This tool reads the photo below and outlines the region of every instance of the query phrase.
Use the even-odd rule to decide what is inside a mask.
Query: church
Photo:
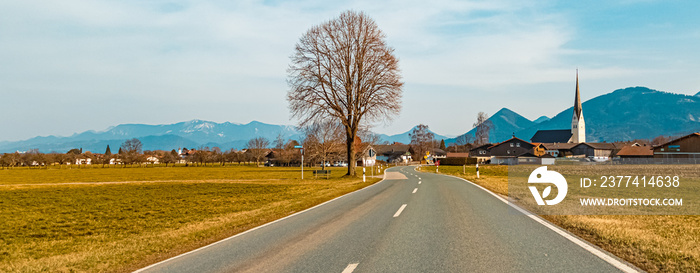
[[[568,143],[577,144],[586,142],[585,123],[580,95],[578,71],[577,70],[573,115],[571,123],[571,129],[547,130],[538,130],[530,140],[534,143],[556,143],[561,144]],[[563,146],[569,146],[568,144]]]
[[[532,143],[539,143],[545,148],[546,154],[556,157],[582,157],[589,158],[595,161],[604,161],[608,160],[614,151],[619,148],[612,143],[596,143],[586,142],[586,127],[580,95],[578,69],[577,71],[573,112],[570,129],[552,130],[540,130],[530,139]]]

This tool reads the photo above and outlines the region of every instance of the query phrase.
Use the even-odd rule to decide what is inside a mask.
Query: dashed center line
[[[421,184],[422,181],[419,181],[418,184]]]
[[[399,209],[393,216],[394,217],[398,217],[400,215],[407,205],[408,204],[403,204]]]
[[[350,264],[341,272],[344,273],[351,273],[355,270],[358,265],[358,263],[353,263],[355,264]]]
[[[416,194],[415,193],[417,192],[418,188],[415,188],[412,193]]]

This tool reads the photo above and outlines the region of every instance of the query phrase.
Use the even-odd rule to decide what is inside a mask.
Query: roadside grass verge
[[[364,184],[360,178],[341,177],[345,173],[340,167],[332,179],[300,179],[292,174],[300,175],[298,168],[262,168],[241,166],[221,168],[200,167],[192,168],[151,168],[147,170],[158,173],[173,169],[191,170],[210,179],[270,178],[282,180],[199,182],[195,173],[188,176],[191,181],[180,182],[138,182],[123,184],[64,184],[66,179],[51,175],[40,185],[11,185],[0,188],[0,240],[0,272],[128,272],[236,234],[259,225],[275,220],[377,182],[380,179],[369,179]],[[131,173],[127,167],[121,177],[126,181],[134,181],[142,172]],[[160,181],[170,174],[149,174],[148,179]],[[82,181],[108,181],[92,177],[80,177]],[[71,172],[76,170],[49,170],[45,171]],[[254,169],[257,176],[247,173]],[[96,174],[88,171],[84,176]],[[20,171],[19,176],[28,175]],[[206,171],[217,173],[219,177]]]
[[[700,216],[670,215],[542,215],[541,217],[565,229],[648,272],[700,272]],[[440,173],[461,177],[473,182],[501,195],[508,195],[508,175],[506,166],[484,165],[480,167],[480,178],[476,179],[475,166],[467,166],[465,175],[462,166],[439,166]],[[697,166],[674,166],[675,172],[697,174]],[[420,171],[435,173],[435,166],[423,166]]]

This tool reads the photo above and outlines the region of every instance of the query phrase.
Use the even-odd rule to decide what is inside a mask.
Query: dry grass
[[[10,186],[0,187],[0,247],[0,272],[75,272],[130,271],[235,234],[258,225],[277,219],[379,181],[375,178],[365,183],[355,178],[340,178],[344,173],[340,168],[331,180],[302,180],[291,177],[299,174],[299,169],[283,168],[228,167],[224,168],[154,168],[148,179],[164,180],[168,171],[183,169],[201,173],[214,172],[220,175],[203,175],[216,183],[198,182],[195,176],[187,176],[193,181],[151,183],[147,181],[117,184],[103,183],[75,185],[67,185],[61,175],[44,174],[44,182],[30,177],[31,183],[22,183],[21,179],[15,178]],[[143,172],[124,169],[119,177],[124,181],[136,181]],[[279,179],[268,181],[231,181],[227,179],[249,178],[252,168],[259,178]],[[82,181],[107,181],[94,177],[82,177]],[[13,177],[12,170],[5,170],[2,178]],[[46,172],[72,172],[76,170],[42,170]],[[17,170],[16,176],[30,175],[23,170]]]
[[[651,272],[700,272],[700,216],[668,215],[545,215],[544,218],[583,238],[644,270]],[[461,166],[440,166],[440,172],[465,178],[478,184],[496,193],[508,195],[508,175],[506,166],[481,166],[481,179],[476,179],[474,166],[468,167],[465,175]],[[639,166],[621,166],[622,169],[641,174],[656,174],[660,173],[669,174],[669,165],[657,166],[643,166],[642,171]],[[685,166],[675,166],[670,172],[685,177],[700,177],[700,168],[692,165]],[[555,166],[561,171],[576,175],[582,175],[590,173],[594,167],[588,166]],[[435,172],[434,167],[423,167],[422,171]],[[616,171],[620,171],[620,166],[609,166]]]

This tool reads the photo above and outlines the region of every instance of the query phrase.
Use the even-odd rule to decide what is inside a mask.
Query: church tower
[[[582,105],[580,97],[579,85],[578,78],[578,71],[577,69],[576,78],[576,89],[574,105],[572,121],[571,125],[572,139],[572,143],[581,143],[586,141],[585,128],[585,124],[584,117],[582,111]]]

